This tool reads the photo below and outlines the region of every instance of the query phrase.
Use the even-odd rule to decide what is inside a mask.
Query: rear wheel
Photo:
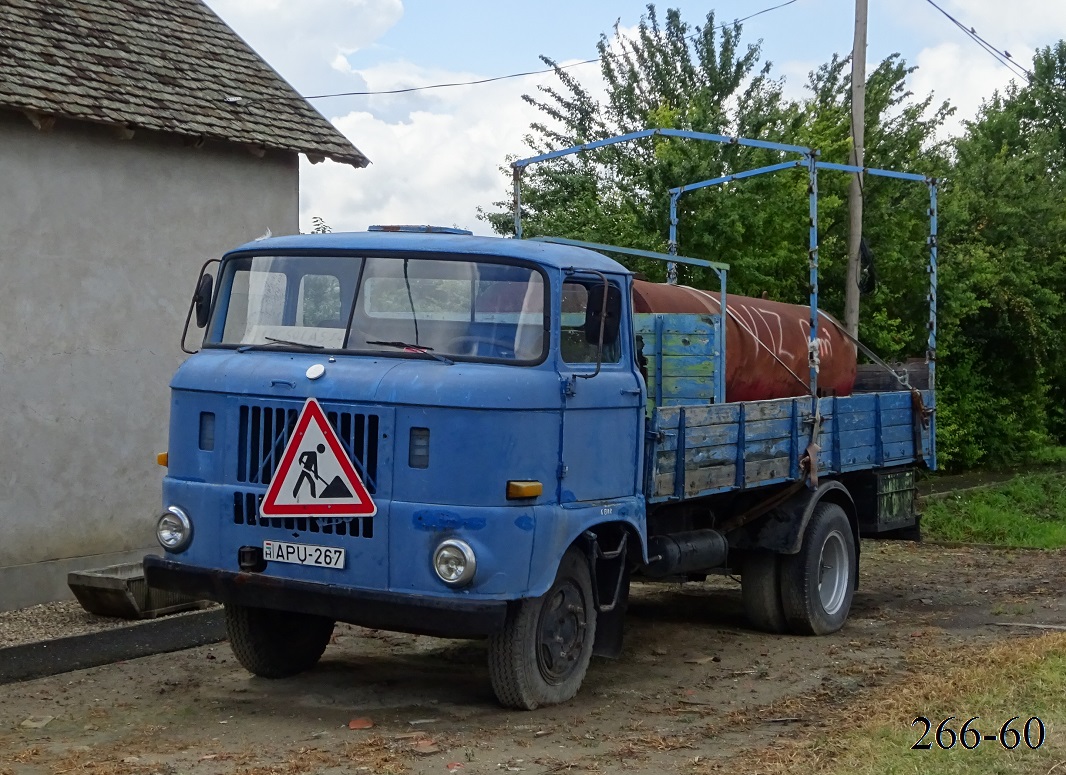
[[[509,609],[504,629],[489,639],[489,672],[495,695],[504,706],[526,710],[567,701],[577,693],[587,671],[595,639],[597,617],[588,562],[579,550],[572,548],[564,555],[552,587],[543,596],[514,602]]]
[[[823,502],[818,504],[808,524],[800,551],[794,555],[781,555],[781,599],[785,616],[790,630],[796,634],[823,635],[839,630],[847,618],[852,603],[857,569],[857,551],[850,523],[843,509],[837,504]]]
[[[746,615],[753,626],[762,631],[773,633],[784,633],[788,628],[781,599],[780,584],[780,564],[779,555],[769,551],[754,551],[747,555],[744,561],[741,580],[743,602]]]
[[[282,678],[292,676],[311,668],[318,662],[332,636],[334,621],[325,617],[231,604],[226,604],[225,609],[226,627],[232,650],[240,664],[255,675],[266,678]]]

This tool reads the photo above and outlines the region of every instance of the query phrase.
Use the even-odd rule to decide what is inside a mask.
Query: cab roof
[[[579,247],[508,238],[472,236],[435,232],[391,231],[369,231],[365,232],[349,232],[302,234],[264,238],[241,245],[228,253],[311,253],[316,254],[353,251],[440,254],[462,254],[476,256],[495,256],[530,261],[546,267],[561,269],[573,268],[587,269],[614,274],[632,274],[623,265],[599,252]]]

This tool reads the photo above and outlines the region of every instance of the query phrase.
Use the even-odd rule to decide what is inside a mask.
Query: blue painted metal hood
[[[207,349],[187,359],[174,375],[170,387],[175,390],[206,392],[302,400],[312,396],[323,401],[476,409],[558,409],[560,405],[559,377],[549,364],[533,367],[502,367],[498,364],[459,362],[450,365],[433,359],[395,358],[348,355],[337,355],[333,363],[322,353],[298,353],[266,349],[240,352],[230,349]],[[315,363],[325,366],[325,374],[317,380],[307,379],[306,370]]]

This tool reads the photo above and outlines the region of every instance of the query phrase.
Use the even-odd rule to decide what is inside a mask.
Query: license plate
[[[341,569],[345,568],[346,549],[324,546],[300,544],[268,540],[263,543],[264,559],[268,561]]]

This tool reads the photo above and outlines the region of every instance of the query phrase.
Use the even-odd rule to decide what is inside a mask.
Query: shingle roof
[[[355,146],[308,103],[200,0],[1,0],[0,5],[0,106],[98,122],[234,142],[306,154],[313,160],[324,157],[363,168],[370,162]],[[234,103],[225,100],[236,96],[242,99]]]

